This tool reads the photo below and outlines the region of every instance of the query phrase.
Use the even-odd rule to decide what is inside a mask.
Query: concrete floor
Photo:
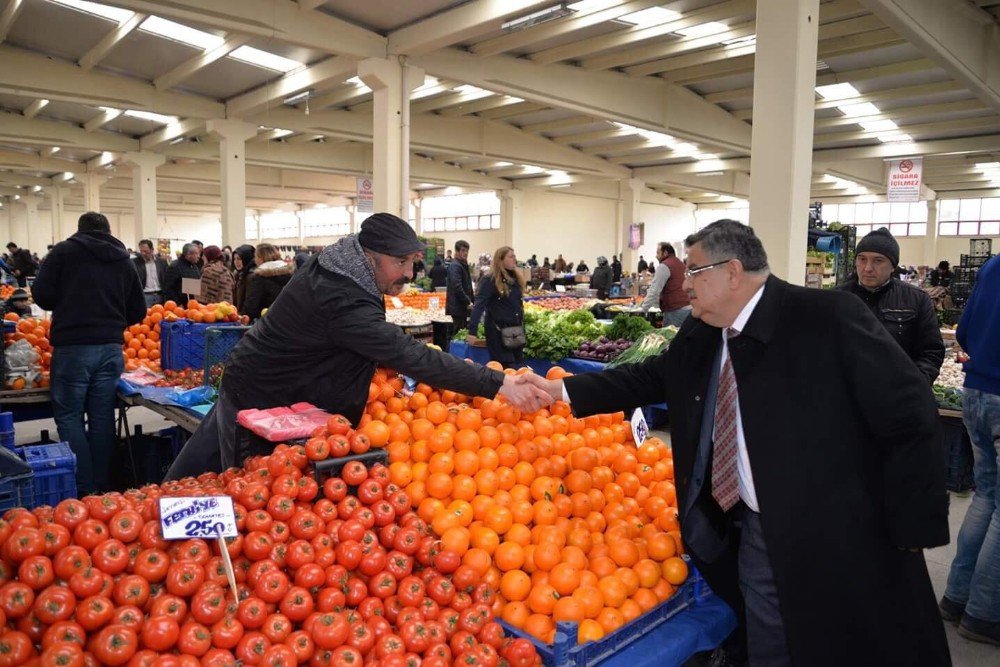
[[[971,496],[963,498],[952,494],[949,516],[951,543],[945,546],[929,550],[925,554],[928,570],[938,600],[944,594],[951,561],[955,554],[955,540],[966,512],[971,502]],[[982,667],[1000,665],[1000,648],[967,640],[959,635],[953,625],[945,623],[953,664],[957,667]],[[174,426],[159,415],[144,408],[133,408],[128,412],[131,426],[142,425],[144,432],[150,433]],[[42,429],[48,429],[54,439],[56,432],[55,425],[50,419],[28,422],[19,422],[16,426],[16,444],[24,444],[38,441]],[[669,442],[669,433],[654,430],[651,434]]]

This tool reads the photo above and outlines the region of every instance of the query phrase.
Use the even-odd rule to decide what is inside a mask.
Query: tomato
[[[227,600],[226,595],[222,588],[206,586],[197,592],[191,600],[190,611],[194,620],[201,624],[211,625],[223,618],[227,609]]]
[[[358,542],[351,540],[347,540],[338,544],[335,550],[338,564],[351,571],[355,570],[358,566],[363,555],[361,546]]]
[[[29,586],[34,590],[40,590],[46,588],[54,582],[55,578],[52,562],[47,556],[41,555],[34,555],[27,558],[22,561],[18,569],[18,579]]]
[[[102,521],[92,518],[85,520],[75,527],[73,534],[73,538],[76,543],[91,551],[99,544],[111,536],[107,527]]]
[[[512,667],[532,667],[535,663],[537,655],[533,644],[528,640],[524,638],[517,638],[507,645],[503,652],[504,659],[508,661]]]
[[[365,656],[371,651],[375,643],[375,638],[371,630],[363,623],[358,623],[352,626],[347,642],[352,647]]]
[[[163,652],[173,647],[178,640],[180,631],[177,621],[167,616],[158,616],[149,619],[144,623],[141,632],[141,642],[144,647],[157,652]]]
[[[343,466],[341,476],[345,483],[350,486],[358,486],[368,478],[368,471],[365,465],[360,461],[350,461]]]
[[[268,532],[273,525],[275,517],[269,512],[263,509],[257,509],[248,513],[246,521],[246,528],[250,531],[255,531]]]
[[[262,659],[261,664],[267,667],[296,667],[299,663],[296,655],[292,648],[282,644],[277,644],[270,647],[265,653]]]
[[[313,539],[321,533],[324,525],[322,520],[314,512],[307,510],[301,510],[296,512],[288,524],[292,534],[297,538],[308,540]]]
[[[430,640],[427,628],[422,621],[413,621],[400,627],[400,636],[405,645],[407,650],[418,653],[423,653],[429,646]]]
[[[298,630],[291,633],[286,639],[284,643],[291,648],[300,664],[307,662],[313,655],[315,651],[315,645],[309,634],[301,630]]]
[[[372,505],[371,510],[374,516],[374,525],[381,528],[387,526],[392,525],[396,517],[396,512],[391,503],[385,500],[380,500]]]
[[[358,569],[362,574],[371,577],[384,571],[386,567],[387,561],[385,552],[380,549],[363,556],[359,564]]]
[[[98,594],[103,586],[103,577],[98,569],[90,567],[73,573],[68,582],[70,589],[80,598]]]
[[[53,557],[57,555],[61,550],[66,548],[71,543],[71,534],[67,528],[58,524],[53,523],[49,523],[44,525],[41,529],[45,546],[44,553],[46,556]]]
[[[8,619],[18,619],[27,615],[31,610],[35,600],[35,594],[31,587],[21,582],[11,580],[0,587],[0,608]]]
[[[305,449],[307,458],[312,461],[319,461],[329,458],[330,454],[330,448],[326,439],[322,437],[315,437],[310,439],[306,442]]]
[[[313,612],[314,606],[314,601],[309,591],[301,587],[293,586],[287,592],[281,601],[279,607],[282,613],[294,622],[300,622],[304,620]]]
[[[149,613],[149,617],[166,616],[174,620],[179,623],[185,619],[188,613],[188,607],[186,602],[179,597],[171,594],[162,594],[154,600]]]
[[[163,538],[159,521],[149,521],[144,524],[140,530],[139,543],[145,548],[156,548],[164,550],[168,547],[168,542]]]
[[[45,542],[42,532],[36,528],[30,527],[21,527],[15,529],[4,543],[0,552],[5,560],[16,565],[32,556],[43,555],[45,548]]]
[[[211,626],[212,642],[214,647],[222,649],[231,649],[237,646],[238,642],[244,636],[244,629],[241,623],[231,616],[227,616],[220,621]]]
[[[344,615],[336,612],[328,612],[320,615],[312,626],[311,634],[316,645],[322,649],[336,649],[346,642],[351,629]]]
[[[85,663],[83,648],[75,644],[63,643],[52,646],[42,651],[41,662],[42,667],[84,667]]]
[[[328,437],[327,440],[330,456],[334,458],[341,458],[346,456],[351,453],[351,441],[344,435],[335,434]]]
[[[43,623],[50,625],[57,622],[69,619],[74,613],[76,606],[76,597],[68,588],[57,586],[51,586],[41,591],[34,602],[33,611]]]
[[[204,583],[205,575],[202,567],[194,561],[178,561],[169,565],[166,580],[166,587],[169,592],[180,597],[191,597]]]
[[[4,665],[4,667],[11,667],[27,663],[29,659],[34,653],[34,648],[31,640],[25,633],[13,630],[7,630],[4,634],[0,635],[0,665]]]
[[[247,632],[238,643],[236,653],[237,657],[241,660],[243,665],[258,665],[263,663],[263,659],[268,650],[271,646],[271,642],[262,633],[256,632]]]
[[[100,664],[116,666],[127,663],[138,649],[138,639],[134,630],[121,626],[109,626],[99,632],[91,645],[91,650]]]
[[[487,622],[477,635],[477,639],[482,643],[487,644],[499,650],[505,643],[505,637],[503,627],[498,623],[494,621]]]
[[[450,647],[454,655],[459,656],[470,651],[475,648],[477,642],[473,634],[465,630],[458,630],[451,638],[450,643]]]
[[[141,515],[133,510],[124,509],[118,512],[111,519],[109,526],[109,530],[112,537],[119,540],[124,543],[129,543],[135,541],[138,537],[142,527],[143,521]]]
[[[484,610],[477,605],[465,609],[461,612],[459,620],[459,628],[472,634],[476,634],[482,630],[489,617],[489,612]]]
[[[228,650],[217,648],[212,648],[202,656],[200,663],[202,667],[237,667],[238,663],[234,655]]]
[[[126,605],[130,604],[142,608],[149,599],[151,591],[149,582],[139,575],[134,574],[121,577],[115,585],[112,596],[116,604],[121,605]]]
[[[402,579],[410,575],[413,570],[413,558],[395,550],[386,555],[387,562],[386,569],[393,576],[398,579]]]
[[[259,597],[250,597],[241,601],[238,607],[237,615],[237,619],[245,629],[255,629],[261,627],[264,623],[268,615],[267,606],[265,602]],[[269,571],[268,575],[276,573]],[[283,576],[283,573],[277,572]]]
[[[365,505],[371,505],[384,498],[384,493],[382,485],[377,481],[373,479],[367,479],[359,485],[357,492],[357,496]]]
[[[370,450],[371,446],[371,442],[367,435],[360,433],[355,433],[350,439],[351,451],[356,454],[361,454]],[[348,481],[348,484],[352,484],[345,475],[345,481]]]
[[[398,516],[401,515],[410,510],[411,505],[409,497],[404,491],[397,491],[386,497],[386,498]]]
[[[337,504],[338,516],[344,520],[350,519],[354,513],[361,505],[360,501],[354,495],[348,495]]]
[[[475,656],[479,663],[485,667],[497,667],[499,663],[499,655],[494,647],[488,644],[479,644],[471,651],[471,655]]]
[[[287,575],[282,571],[275,569],[264,574],[257,580],[254,586],[255,593],[262,601],[270,603],[276,603],[280,601],[288,590],[290,585]]]
[[[326,429],[329,434],[334,435],[346,435],[351,429],[351,423],[347,418],[340,414],[336,414],[329,417],[326,424]]]
[[[316,609],[321,612],[342,610],[346,604],[346,597],[343,591],[337,588],[324,588],[319,591],[317,600]]]
[[[196,621],[188,621],[180,630],[177,642],[177,648],[182,654],[195,656],[199,657],[207,653],[212,646],[212,637],[210,632],[206,626]]]
[[[287,617],[280,613],[276,613],[268,616],[265,620],[265,622],[261,628],[261,632],[273,643],[283,642],[292,633],[292,623]]]
[[[244,543],[244,553],[250,560],[254,561],[261,560],[269,556],[273,544],[273,540],[267,533],[259,531],[252,531],[245,536]]]
[[[370,594],[383,599],[387,598],[396,592],[397,582],[388,572],[382,572],[372,577],[369,581],[368,588]]]
[[[122,625],[129,628],[138,633],[143,625],[145,618],[141,610],[137,607],[133,605],[125,605],[115,609],[111,620],[108,624],[115,625]]]
[[[435,576],[426,587],[426,591],[428,596],[440,605],[444,606],[449,605],[454,598],[455,594],[455,590],[451,581],[445,577],[441,576]]]
[[[420,534],[415,528],[409,527],[402,527],[396,534],[393,540],[393,548],[398,551],[406,555],[411,556],[415,554],[420,544]]]
[[[53,519],[55,523],[63,526],[70,530],[74,529],[80,523],[89,517],[89,511],[86,506],[82,501],[75,499],[64,499],[54,509]]]
[[[85,569],[91,565],[91,560],[89,552],[85,549],[77,545],[70,545],[60,550],[55,556],[53,563],[54,573],[62,580],[68,582],[75,572]]]
[[[407,607],[418,607],[425,596],[426,590],[424,582],[419,578],[411,575],[403,578],[399,583],[397,589],[397,594],[402,604]]]

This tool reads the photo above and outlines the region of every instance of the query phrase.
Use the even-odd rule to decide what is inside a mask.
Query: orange
[[[523,628],[526,632],[546,643],[551,643],[555,630],[552,619],[548,615],[537,613],[533,613],[525,622]]]
[[[642,559],[633,566],[633,570],[638,578],[640,586],[644,588],[652,588],[661,580],[661,568],[657,563],[650,559]]]
[[[613,576],[605,576],[599,580],[598,587],[604,599],[605,605],[613,607],[619,607],[624,603],[627,598],[626,588],[618,578]]]
[[[459,556],[463,556],[468,550],[470,543],[470,537],[469,530],[463,527],[457,526],[453,526],[444,531],[440,538],[443,550],[454,552]]]
[[[603,629],[606,634],[613,632],[622,626],[626,622],[621,612],[616,609],[610,607],[606,607],[601,610],[596,619]]]
[[[579,622],[584,619],[584,614],[582,604],[572,596],[560,597],[556,602],[552,611],[552,616],[554,621],[574,621]]]
[[[663,561],[661,566],[664,579],[669,583],[675,586],[679,586],[686,581],[688,574],[688,568],[685,562],[681,558],[673,557]]]
[[[676,545],[673,539],[667,534],[662,532],[658,532],[650,538],[647,543],[647,549],[649,557],[657,561],[663,561],[674,556],[676,551]]]
[[[623,617],[626,623],[629,622],[642,615],[643,611],[641,607],[634,600],[628,599],[621,606],[619,610]]]
[[[584,644],[588,642],[600,640],[605,634],[605,630],[596,620],[590,619],[584,619],[580,624],[578,628],[578,636],[577,640],[578,644]]]
[[[639,549],[634,542],[630,540],[615,540],[610,545],[610,556],[619,566],[626,567],[632,567],[640,558]]]
[[[520,629],[524,628],[527,621],[531,613],[526,604],[521,601],[511,601],[504,605],[501,615],[502,620],[503,620],[512,626]],[[528,584],[530,587],[530,580]]]
[[[507,601],[523,601],[527,599],[531,590],[531,581],[529,576],[523,571],[519,569],[512,569],[504,573],[500,582],[500,593]]]
[[[573,597],[577,599],[583,608],[584,616],[588,618],[596,618],[604,606],[604,601],[603,596],[600,591],[596,586],[582,585],[572,593]]]
[[[527,601],[528,606],[534,613],[543,614],[551,614],[558,600],[558,594],[554,588],[548,584],[542,584],[532,587],[528,596]]]
[[[561,596],[566,596],[570,595],[580,586],[580,575],[577,569],[573,565],[563,562],[554,566],[549,573],[549,580],[551,584]],[[537,553],[536,555],[536,565],[537,563]]]
[[[632,599],[639,605],[643,612],[649,611],[658,605],[660,601],[655,593],[651,590],[647,588],[640,588],[633,594]]]

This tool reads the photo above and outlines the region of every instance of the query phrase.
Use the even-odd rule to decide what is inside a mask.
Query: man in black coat
[[[533,411],[550,402],[547,396],[528,383],[489,368],[471,364],[422,344],[385,319],[384,295],[396,295],[412,277],[412,261],[426,249],[406,221],[387,213],[377,213],[364,221],[359,234],[347,236],[320,252],[317,258],[296,272],[263,317],[243,337],[231,354],[215,406],[186,444],[168,473],[167,479],[177,479],[238,465],[253,452],[236,441],[236,418],[238,411],[248,408],[264,409],[306,401],[330,412],[343,414],[356,426],[364,411],[372,378],[378,366],[390,368],[422,382],[465,394],[493,397],[501,393],[520,410]]]
[[[435,257],[432,267],[429,272],[429,276],[432,282],[431,283],[433,288],[442,287],[446,287],[447,283],[447,277],[448,273],[442,261],[441,257]]]
[[[736,610],[746,631],[751,665],[949,665],[948,647],[921,549],[948,543],[947,503],[934,398],[918,369],[861,302],[845,293],[795,287],[769,274],[765,251],[750,227],[723,219],[688,237],[686,284],[693,310],[666,352],[646,362],[552,381],[525,375],[554,398],[567,397],[576,416],[623,410],[664,401],[669,405],[680,523],[687,550],[714,590]]]
[[[836,289],[855,294],[862,300],[920,370],[929,384],[933,384],[938,375],[945,356],[945,349],[934,305],[928,294],[918,287],[900,281],[894,274],[899,262],[899,245],[884,226],[866,235],[856,246],[855,273]]]
[[[200,290],[189,295],[183,291],[183,278],[201,279],[201,269],[198,263],[201,258],[201,251],[195,243],[188,243],[183,246],[181,256],[169,265],[165,273],[164,296],[166,300],[172,300],[182,307],[186,305],[190,297],[196,297],[200,294]]]
[[[617,283],[621,280],[622,274],[622,265],[619,259],[618,255],[613,255],[611,265],[613,282]]]
[[[455,250],[452,261],[447,266],[448,275],[447,279],[446,312],[453,320],[452,334],[458,330],[466,328],[468,319],[474,298],[472,285],[471,272],[467,260],[470,246],[468,242],[461,240],[455,242]]]
[[[61,440],[67,441],[76,456],[77,497],[110,490],[111,463],[117,440],[114,432],[117,382],[123,369],[122,345],[125,328],[143,320],[146,310],[141,284],[124,245],[111,234],[107,217],[89,211],[79,218],[78,232],[55,247],[48,255],[32,287],[33,298],[39,306],[53,312],[51,340],[54,349],[51,364],[51,395],[54,417]]]
[[[16,277],[19,286],[24,288],[27,284],[27,278],[35,276],[40,264],[34,259],[30,250],[23,248],[19,248],[14,242],[10,242],[6,246],[10,254],[13,273]]]
[[[155,253],[152,241],[144,239],[139,242],[139,256],[132,259],[140,279],[147,308],[164,302],[163,293],[166,282],[167,263]]]

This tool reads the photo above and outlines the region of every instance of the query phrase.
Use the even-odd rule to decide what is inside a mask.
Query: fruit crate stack
[[[949,292],[954,305],[959,308],[964,308],[975,284],[979,270],[992,256],[992,240],[988,238],[972,238],[970,242],[970,254],[961,254],[959,266],[954,269],[955,275],[949,288]]]
[[[210,327],[205,331],[204,384],[218,387],[226,364],[230,355],[243,336],[252,327],[248,326],[226,326],[222,327]]]

